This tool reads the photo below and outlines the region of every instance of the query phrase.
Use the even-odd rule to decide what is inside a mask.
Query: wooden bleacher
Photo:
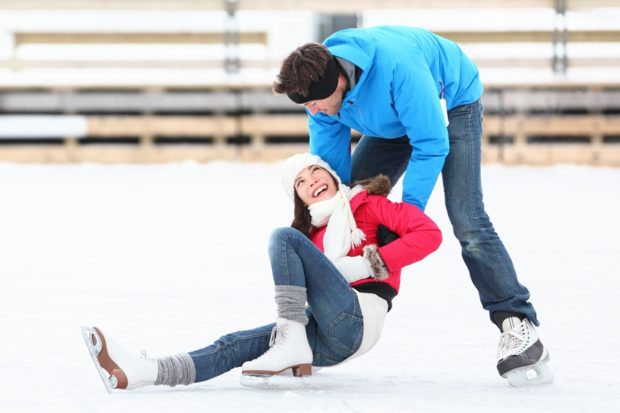
[[[276,160],[296,152],[307,150],[307,144],[282,144],[266,143],[266,138],[275,143],[280,138],[300,137],[303,141],[307,133],[307,120],[304,114],[265,114],[261,115],[249,114],[240,116],[175,117],[146,115],[136,116],[88,116],[88,138],[92,141],[121,137],[137,137],[137,145],[117,145],[108,143],[104,145],[81,145],[79,138],[65,137],[63,145],[49,146],[18,145],[0,148],[0,156],[5,160],[28,162],[78,162],[85,161],[108,162],[156,162],[192,159],[203,161],[220,159],[233,160]],[[620,116],[586,115],[561,116],[555,115],[545,115],[527,116],[517,114],[507,116],[485,115],[484,134],[484,161],[489,162],[501,162],[509,164],[522,164],[547,165],[557,163],[574,163],[613,166],[620,166]],[[155,138],[163,138],[185,139],[186,144],[170,145],[155,144]],[[187,145],[188,139],[210,137],[211,144]],[[229,144],[227,140],[239,136],[247,136],[247,143],[242,145]],[[553,143],[554,138],[581,138],[573,143]],[[494,137],[509,137],[510,143],[493,143]],[[547,142],[539,143],[530,141],[534,138],[549,138]],[[605,138],[612,138],[608,144]]]
[[[439,1],[417,0],[358,0],[354,2],[325,0],[236,0],[235,7],[239,10],[306,10],[327,13],[355,13],[365,9],[391,9],[466,8],[471,7],[482,8],[554,8],[554,0],[477,0],[473,2],[469,0],[443,0]],[[65,0],[0,0],[0,9],[37,10],[145,10],[220,10],[224,7],[223,0]],[[569,0],[568,4],[570,9],[591,9],[597,7],[617,7],[617,0]]]
[[[110,83],[69,79],[62,83],[47,83],[25,78],[28,82],[0,83],[0,111],[5,114],[27,115],[78,116],[84,117],[86,129],[82,135],[44,136],[39,139],[22,139],[0,134],[0,161],[31,162],[162,162],[186,160],[273,160],[307,149],[307,121],[302,111],[282,97],[273,96],[269,90],[270,77],[240,82],[246,69],[275,70],[281,62],[266,52],[264,58],[239,58],[240,77],[230,83],[205,77],[201,82],[178,85],[168,81],[138,83],[124,82],[116,70],[119,81]],[[484,160],[488,162],[521,163],[545,165],[561,162],[620,166],[620,80],[593,79],[587,83],[572,81],[515,81],[485,84]],[[55,59],[21,57],[18,49],[35,45],[220,45],[231,44],[260,46],[268,49],[271,41],[268,30],[242,30],[234,34],[220,28],[210,31],[126,31],[79,30],[68,27],[61,30],[16,30],[10,34],[12,52],[0,59],[0,68],[19,75],[42,71],[127,69],[132,70],[224,70],[225,63],[221,57],[184,60],[162,58],[116,59],[69,58]],[[0,0],[0,10],[203,10],[223,11],[222,0]],[[240,0],[234,3],[235,10],[303,10],[325,13],[357,13],[365,8],[386,9],[466,8],[472,4],[467,0],[424,1],[418,0],[362,0],[355,2],[338,2],[323,0]],[[437,33],[463,44],[504,44],[508,47],[518,43],[552,44],[554,31],[551,24],[544,30],[521,31],[512,29],[483,31],[461,29],[441,30]],[[551,56],[505,58],[494,56],[475,59],[482,70],[524,69],[551,70]],[[620,44],[620,27],[571,29],[566,33],[568,43]],[[620,68],[620,57],[616,55],[582,58],[568,55],[567,62],[571,69]],[[553,9],[555,0],[508,0],[501,2],[483,0],[476,2],[476,8],[496,7]],[[613,0],[567,0],[570,11],[618,5]]]
[[[66,32],[14,32],[14,37],[12,58],[0,62],[0,67],[15,70],[38,69],[101,68],[169,68],[202,69],[222,67],[222,59],[207,59],[182,61],[167,59],[120,60],[116,59],[80,59],[76,58],[60,60],[17,58],[17,48],[27,45],[143,45],[154,44],[203,45],[224,44],[231,35],[225,32],[171,33],[160,32],[154,33]],[[510,30],[500,31],[438,31],[435,33],[463,45],[475,43],[479,44],[552,43],[553,31],[549,30],[521,31]],[[620,43],[620,26],[615,30],[572,30],[567,33],[568,42],[597,44],[606,43]],[[549,57],[516,57],[514,58],[478,58],[475,62],[481,67],[526,67],[549,67]],[[577,58],[569,57],[567,63],[573,67],[620,67],[620,56]],[[240,32],[235,40],[244,45],[251,44],[268,46],[268,33],[256,32]],[[240,68],[254,68],[273,69],[278,67],[281,61],[277,59],[264,58],[262,59],[243,59],[240,63]]]

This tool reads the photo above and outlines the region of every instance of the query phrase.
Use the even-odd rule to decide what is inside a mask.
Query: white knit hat
[[[294,198],[294,187],[295,179],[302,170],[312,165],[317,165],[327,170],[334,178],[339,186],[341,185],[341,180],[334,170],[324,161],[319,156],[308,153],[303,153],[301,154],[297,154],[290,157],[285,161],[282,176],[282,181],[286,192],[292,201]]]

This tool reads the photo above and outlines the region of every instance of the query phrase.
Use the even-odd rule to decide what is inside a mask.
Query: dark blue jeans
[[[537,315],[529,299],[529,292],[526,287],[519,283],[513,264],[509,255],[484,209],[481,179],[481,143],[483,108],[481,102],[477,102],[456,107],[449,111],[449,124],[448,128],[450,148],[442,172],[446,208],[455,234],[462,248],[462,256],[469,271],[471,279],[478,291],[483,308],[492,313],[496,311],[508,311],[524,314],[533,324],[538,325]],[[395,184],[406,170],[412,150],[407,137],[391,139],[363,136],[353,153],[352,164],[352,181],[365,179],[381,173],[390,177]]]
[[[357,296],[344,278],[323,253],[302,233],[292,228],[280,228],[273,231],[269,244],[269,253],[275,285],[293,285],[306,288],[308,307],[306,311],[309,319],[306,329],[308,340],[313,353],[313,366],[331,366],[343,361],[355,353],[360,347],[363,334],[363,320]],[[207,347],[189,353],[193,360],[196,368],[196,382],[204,381],[224,373],[260,356],[268,350],[271,332],[275,324],[271,323],[254,329],[236,332],[225,335]]]

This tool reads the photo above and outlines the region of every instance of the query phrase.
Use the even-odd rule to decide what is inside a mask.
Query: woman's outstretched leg
[[[173,387],[177,385],[185,385],[208,380],[240,366],[245,362],[256,358],[268,350],[270,338],[274,324],[269,324],[255,329],[231,333],[223,336],[212,344],[200,350],[155,359],[127,350],[107,334],[97,327],[82,327],[83,335],[96,367],[108,391],[115,389],[129,390],[149,385],[167,385]]]
[[[252,371],[256,374],[271,374],[294,366],[297,375],[310,375],[310,364],[316,361],[315,365],[332,365],[346,359],[358,349],[361,341],[363,325],[360,308],[355,293],[323,253],[304,235],[292,228],[281,228],[273,232],[270,244],[270,250],[278,311],[278,323],[228,334],[203,349],[159,359],[149,359],[127,351],[99,331],[101,340],[88,336],[87,343],[107,387],[129,389],[154,384],[177,385],[205,381],[242,365],[245,373]],[[259,357],[269,351],[279,349],[271,352],[278,365],[274,367],[270,359]],[[268,367],[252,365],[249,360],[271,363]],[[307,301],[312,310],[305,309]],[[101,346],[104,340],[110,345]]]
[[[245,362],[255,359],[263,354],[268,350],[272,331],[276,324],[272,323],[254,329],[236,332],[225,335],[209,346],[189,353],[196,370],[196,382],[205,381],[241,366]]]

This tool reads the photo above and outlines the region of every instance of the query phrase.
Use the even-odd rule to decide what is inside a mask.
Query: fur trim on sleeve
[[[369,261],[373,274],[373,278],[380,280],[386,280],[389,276],[389,271],[383,259],[380,254],[376,245],[372,244],[370,245],[366,245],[363,249],[363,256]]]
[[[363,180],[355,182],[352,186],[356,185],[360,185],[367,189],[369,195],[388,195],[392,187],[391,182],[389,177],[385,175],[377,175],[377,176]]]

